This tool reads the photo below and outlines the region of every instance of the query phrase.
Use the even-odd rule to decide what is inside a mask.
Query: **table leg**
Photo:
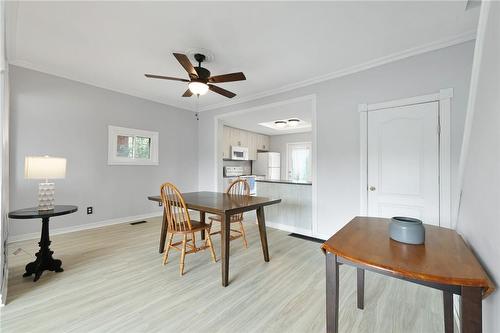
[[[478,333],[482,332],[482,288],[478,287],[470,287],[462,286],[461,291],[461,332],[469,332]]]
[[[339,311],[339,267],[336,255],[326,251],[325,259],[326,257],[326,324],[326,328],[327,333],[338,333]]]
[[[206,215],[204,211],[201,211],[199,212],[200,216],[200,222],[201,224],[205,224],[205,215]],[[204,228],[201,232],[201,239],[204,240],[205,240],[205,232]]]
[[[37,260],[26,265],[26,271],[23,275],[23,277],[27,277],[33,274],[35,275],[34,282],[38,280],[42,274],[44,270],[59,272],[63,272],[62,264],[61,260],[54,259],[52,255],[54,252],[49,249],[51,242],[49,236],[49,218],[45,216],[42,220],[42,229],[40,241],[39,243],[40,249],[35,255]]]
[[[453,293],[452,293],[448,291],[443,291],[443,303],[444,317],[444,321],[445,333],[453,333],[454,328],[453,307]]]
[[[230,241],[230,214],[223,214],[220,216],[221,220],[221,260],[222,280],[222,284],[225,288],[228,284],[229,270],[229,263]]]
[[[365,277],[365,270],[361,268],[357,268],[357,308],[360,309],[364,309],[364,297]]]
[[[265,262],[269,262],[269,255],[267,237],[265,222],[264,207],[259,207],[256,212],[257,216],[259,230],[262,247]]]
[[[160,239],[159,248],[159,252],[160,254],[164,252],[165,242],[168,230],[167,221],[167,217],[164,209],[163,213],[162,222]]]

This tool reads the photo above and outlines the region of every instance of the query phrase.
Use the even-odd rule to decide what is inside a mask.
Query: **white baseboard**
[[[7,290],[9,273],[8,266],[6,270],[5,268],[5,275],[3,279],[2,290],[2,294],[0,294],[0,307],[2,307],[6,305]]]
[[[145,219],[162,216],[162,212],[153,212],[155,213],[140,214],[140,215],[117,218],[79,225],[68,227],[60,228],[56,228],[50,231],[51,235],[63,234],[73,232],[84,230],[92,229],[106,226],[130,222],[138,220]],[[35,233],[30,233],[12,236],[9,236],[7,242],[8,244],[25,240],[36,239],[40,237],[40,233],[39,232]]]
[[[299,228],[283,224],[271,222],[272,221],[266,221],[266,227],[277,229],[288,232],[295,233],[311,237],[314,237],[311,230],[302,228]]]

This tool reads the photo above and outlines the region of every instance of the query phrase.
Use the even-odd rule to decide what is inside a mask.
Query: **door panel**
[[[438,102],[421,104],[368,112],[368,215],[372,216],[389,217],[400,215],[414,217],[421,219],[426,223],[439,225],[439,167]]]

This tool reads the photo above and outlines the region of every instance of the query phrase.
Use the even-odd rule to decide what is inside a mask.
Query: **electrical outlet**
[[[87,207],[87,214],[90,215],[88,214],[93,214],[93,208],[94,207],[91,206]]]
[[[158,203],[161,208],[162,205],[162,201],[159,201]]]

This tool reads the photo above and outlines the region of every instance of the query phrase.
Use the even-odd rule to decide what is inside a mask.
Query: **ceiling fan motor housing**
[[[200,66],[196,67],[194,67],[196,72],[197,72],[199,79],[201,79],[205,81],[207,81],[211,74],[209,70]]]
[[[198,66],[196,67],[194,67],[198,75],[198,78],[206,82],[210,76],[211,75],[210,71],[202,67],[201,68],[201,63],[206,60],[206,56],[200,53],[196,53],[194,56],[195,60],[198,62]]]

